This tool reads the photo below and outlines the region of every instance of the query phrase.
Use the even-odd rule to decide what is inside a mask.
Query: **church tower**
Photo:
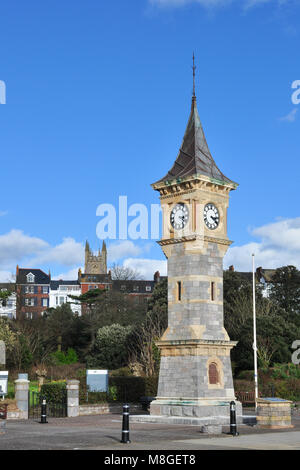
[[[234,190],[238,185],[225,176],[217,166],[209,150],[198,113],[195,91],[195,67],[193,63],[194,87],[190,114],[186,130],[177,158],[169,172],[161,179],[152,185],[153,189],[159,192],[163,215],[163,225],[162,238],[159,243],[168,261],[168,327],[161,339],[156,343],[161,353],[158,395],[151,405],[150,415],[176,417],[177,423],[190,418],[192,422],[201,422],[206,417],[205,424],[228,422],[229,408],[230,401],[235,400],[230,355],[230,350],[237,344],[229,339],[223,323],[223,258],[231,242],[227,235],[227,213],[230,191]],[[237,413],[241,416],[241,405],[237,402]]]
[[[91,250],[88,241],[86,241],[85,252],[85,269],[84,274],[107,274],[107,249],[104,240],[102,246],[102,251],[98,250],[98,254],[94,254]]]

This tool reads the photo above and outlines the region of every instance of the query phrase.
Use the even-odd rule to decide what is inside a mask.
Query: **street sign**
[[[0,371],[0,396],[4,397],[7,393],[8,375],[8,371]]]

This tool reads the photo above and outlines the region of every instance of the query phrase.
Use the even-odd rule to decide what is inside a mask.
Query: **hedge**
[[[64,382],[54,382],[50,383],[42,384],[41,389],[41,395],[46,398],[47,403],[60,403],[65,395],[66,393],[66,383]]]
[[[105,401],[112,402],[114,401],[122,403],[126,401],[133,403],[136,403],[140,401],[141,397],[146,396],[150,396],[155,397],[157,394],[158,376],[148,377],[124,376],[109,376],[109,391],[107,394],[102,392],[87,392],[86,381],[85,377],[80,377],[80,403],[101,403]]]

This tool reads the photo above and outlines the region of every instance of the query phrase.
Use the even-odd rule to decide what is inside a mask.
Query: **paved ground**
[[[6,433],[0,436],[0,450],[108,450],[113,451],[126,450],[129,454],[131,450],[172,450],[180,453],[180,451],[207,450],[257,449],[264,450],[300,450],[300,415],[293,418],[294,428],[282,431],[259,430],[256,426],[252,427],[243,425],[238,427],[239,437],[233,437],[226,434],[230,428],[223,428],[223,435],[211,437],[200,433],[198,426],[164,425],[137,423],[130,423],[130,434],[131,444],[120,444],[122,420],[120,415],[107,415],[60,419],[48,418],[49,424],[41,424],[34,420],[22,421],[7,421],[6,426]],[[106,454],[111,456],[111,451]]]

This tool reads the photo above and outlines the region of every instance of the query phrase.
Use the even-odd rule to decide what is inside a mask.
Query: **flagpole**
[[[253,335],[254,339],[253,343],[254,357],[254,370],[255,392],[255,406],[257,406],[258,392],[258,382],[257,361],[257,350],[256,329],[256,307],[255,286],[255,256],[256,255],[252,254],[252,261],[253,283]]]

